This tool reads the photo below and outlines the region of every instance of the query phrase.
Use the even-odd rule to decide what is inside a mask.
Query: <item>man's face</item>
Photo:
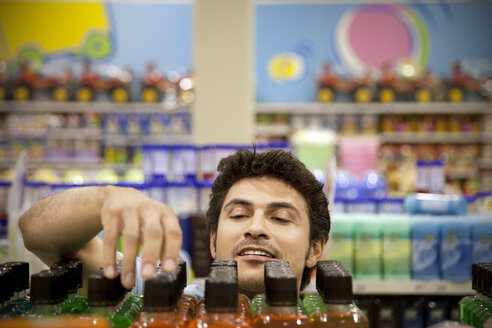
[[[324,248],[321,242],[317,243],[309,243],[310,224],[306,202],[300,193],[280,180],[269,177],[259,177],[240,180],[231,187],[224,201],[219,218],[217,233],[211,233],[211,242],[210,246],[213,258],[218,259],[237,259],[238,269],[239,288],[251,294],[263,292],[264,282],[264,262],[273,258],[287,260],[297,278],[299,290],[304,266],[313,267],[320,258]]]

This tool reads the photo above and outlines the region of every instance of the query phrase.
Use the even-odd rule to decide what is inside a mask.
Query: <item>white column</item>
[[[196,88],[196,99],[193,109],[193,126],[194,142],[200,145],[214,143],[251,144],[254,136],[254,68],[253,60],[254,50],[253,40],[254,30],[254,5],[252,0],[195,0],[194,21],[194,41]]]

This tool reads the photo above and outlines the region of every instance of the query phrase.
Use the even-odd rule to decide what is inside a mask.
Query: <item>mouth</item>
[[[275,256],[269,252],[263,249],[251,248],[245,248],[240,251],[237,255],[241,258],[248,260],[265,261],[275,258]]]

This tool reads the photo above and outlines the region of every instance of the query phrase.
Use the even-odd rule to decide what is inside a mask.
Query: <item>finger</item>
[[[122,218],[124,226],[123,229],[123,248],[124,256],[122,266],[122,270],[121,281],[124,287],[128,289],[132,288],[135,282],[135,260],[137,256],[139,244],[139,220],[137,212],[132,209],[122,212]]]
[[[116,270],[115,265],[116,255],[116,251],[118,240],[120,233],[119,221],[118,214],[114,212],[108,212],[103,219],[104,234],[103,243],[103,264],[104,272],[107,277],[111,279],[116,277]]]
[[[140,218],[143,223],[143,230],[142,234],[143,238],[142,261],[141,277],[145,279],[150,279],[154,275],[157,262],[161,254],[162,245],[163,231],[158,210],[153,209],[146,209],[140,211]]]
[[[167,208],[162,212],[162,224],[164,231],[164,242],[162,254],[161,264],[163,271],[168,272],[173,272],[176,267],[178,258],[182,243],[182,232],[181,228],[179,224],[179,219],[173,211]]]

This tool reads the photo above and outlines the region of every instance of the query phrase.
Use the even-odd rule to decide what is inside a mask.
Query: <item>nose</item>
[[[263,211],[259,210],[258,209],[250,219],[244,233],[245,237],[257,239],[258,238],[268,238],[267,227],[265,226],[266,222]]]

